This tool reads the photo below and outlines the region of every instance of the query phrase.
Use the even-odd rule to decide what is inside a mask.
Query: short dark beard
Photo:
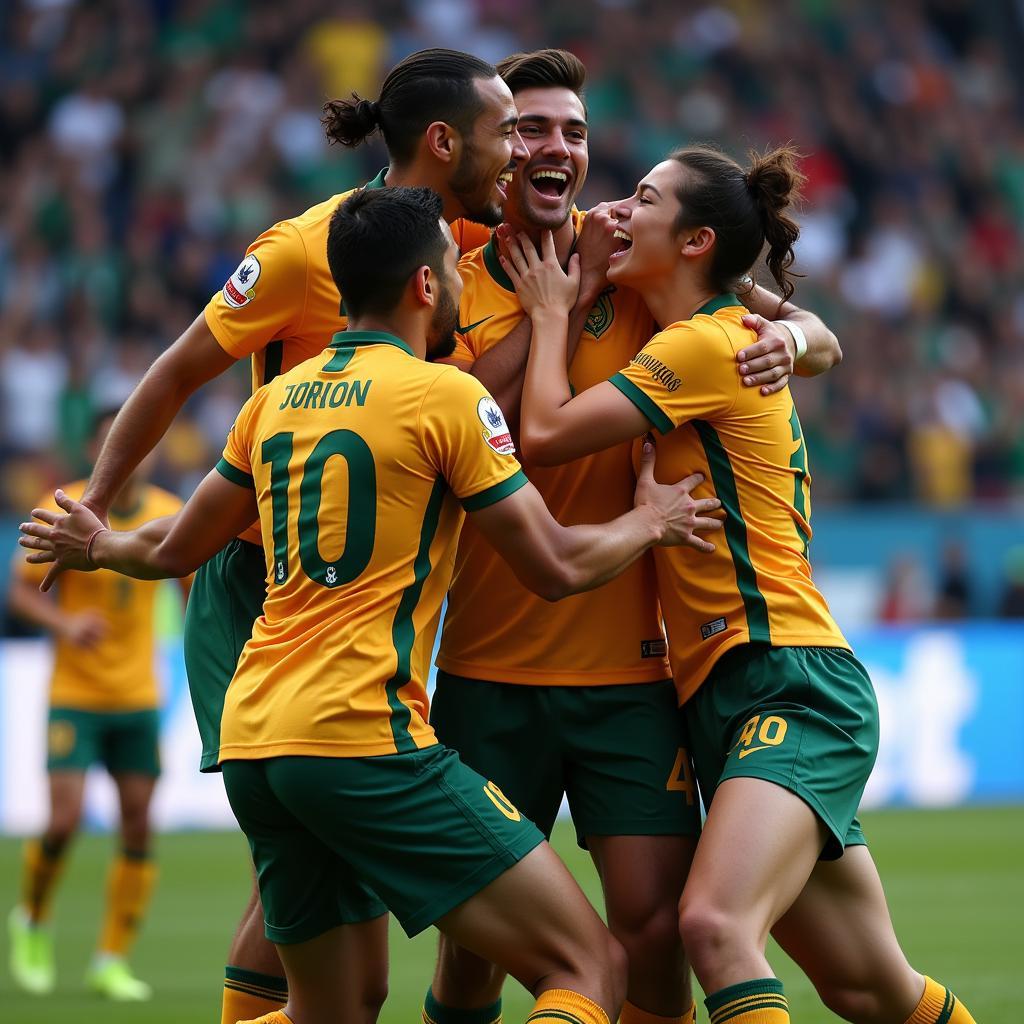
[[[448,184],[451,191],[459,200],[463,207],[469,220],[490,227],[497,227],[502,221],[502,210],[500,206],[490,203],[482,207],[478,207],[473,197],[484,185],[475,166],[477,150],[468,136],[464,136],[464,145],[457,165]]]
[[[435,361],[446,358],[452,354],[456,346],[455,332],[458,325],[458,312],[445,278],[440,274],[442,292],[428,331],[426,353],[426,361]]]

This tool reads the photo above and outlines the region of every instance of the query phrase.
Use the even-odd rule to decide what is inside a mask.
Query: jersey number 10
[[[302,467],[299,489],[299,509],[295,523],[302,570],[312,581],[329,588],[352,582],[365,570],[371,558],[375,541],[377,493],[375,464],[370,449],[362,437],[350,430],[338,429],[325,434],[315,446]],[[289,498],[293,453],[293,432],[281,432],[266,440],[261,447],[262,461],[271,467],[272,526],[274,545],[274,584],[281,584],[289,578],[289,526],[291,519]],[[334,456],[344,457],[348,466],[347,520],[344,551],[330,563],[321,556],[319,517],[326,463]]]

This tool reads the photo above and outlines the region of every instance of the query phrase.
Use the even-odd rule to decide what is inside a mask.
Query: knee
[[[131,809],[122,814],[121,827],[122,840],[124,848],[139,853],[144,853],[148,851],[150,836],[150,828],[147,808],[140,809]]]
[[[688,900],[684,898],[680,907],[678,929],[687,956],[700,978],[703,967],[719,962],[730,952],[742,947],[746,943],[742,924],[735,916],[712,904],[701,900]]]
[[[618,916],[610,921],[612,933],[624,948],[630,962],[637,964],[662,964],[668,959],[681,957],[681,941],[678,916],[675,906],[669,903],[652,908],[644,908],[644,912]]]
[[[384,970],[365,979],[362,990],[362,1001],[365,1012],[364,1016],[367,1021],[376,1021],[389,993],[388,974],[386,966]]]
[[[80,808],[76,808],[55,809],[51,816],[51,819],[44,838],[45,845],[52,851],[56,853],[62,852],[79,829],[81,813]]]

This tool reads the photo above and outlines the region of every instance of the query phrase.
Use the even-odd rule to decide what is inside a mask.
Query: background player
[[[349,300],[352,321],[326,351],[259,390],[241,411],[216,472],[207,476],[162,540],[149,531],[112,535],[85,506],[57,495],[70,516],[36,513],[53,527],[22,526],[28,543],[76,568],[98,563],[148,577],[198,563],[259,510],[270,590],[228,693],[220,749],[228,793],[257,863],[269,935],[277,941],[292,991],[287,1013],[265,1017],[304,1024],[360,1018],[338,966],[345,924],[381,916],[380,894],[411,935],[431,922],[516,975],[538,997],[530,1022],[608,1023],[621,1004],[622,954],[543,837],[496,788],[437,743],[426,720],[425,670],[465,508],[528,585],[551,600],[598,585],[617,574],[655,543],[712,547],[692,534],[721,524],[700,515],[718,508],[716,500],[689,501],[697,476],[670,486],[654,486],[651,456],[640,473],[635,508],[608,523],[560,527],[519,468],[500,410],[478,382],[454,369],[423,362],[451,351],[460,289],[455,242],[440,216],[440,200],[427,189],[363,190],[332,215],[327,254],[337,283]],[[377,957],[386,958],[384,936],[378,932]]]
[[[122,481],[156,443],[189,395],[240,358],[251,356],[254,388],[322,350],[330,336],[345,327],[343,304],[326,262],[326,237],[330,217],[347,193],[336,195],[295,218],[276,224],[254,241],[235,273],[188,329],[155,362],[125,404],[98,459],[82,501],[103,518]],[[337,101],[328,104],[325,125],[330,139],[351,147],[380,130],[389,149],[390,166],[368,185],[429,185],[442,197],[445,219],[467,218],[487,224],[498,224],[509,168],[525,156],[515,130],[516,114],[510,93],[491,65],[465,53],[434,48],[413,54],[391,69],[376,100]],[[190,689],[203,745],[202,770],[215,770],[224,695],[241,650],[262,607],[265,593],[263,557],[255,527],[230,543],[198,572],[185,625],[185,654]],[[276,954],[262,934],[262,915],[254,893],[228,954],[222,1018],[227,1024],[284,1003],[287,995]],[[462,245],[474,245],[469,225],[460,225],[457,234]]]
[[[681,733],[649,556],[603,587],[550,606],[524,586],[471,521],[463,529],[442,634],[432,720],[440,739],[479,772],[494,780],[548,836],[566,792],[580,844],[590,849],[601,878],[610,929],[626,948],[631,969],[623,1023],[690,1019],[694,1010],[675,910],[700,828],[699,808]],[[511,181],[502,231],[521,231],[538,242],[543,231],[552,230],[556,256],[564,267],[572,250],[580,254],[582,280],[570,321],[569,372],[575,394],[602,382],[638,352],[656,329],[642,298],[630,288],[610,287],[605,277],[616,224],[604,208],[583,215],[573,206],[588,172],[587,114],[582,96],[586,73],[582,62],[568,51],[550,49],[511,56],[498,66],[517,103],[519,131],[529,156]],[[461,335],[452,359],[492,388],[516,422],[531,328],[513,286],[499,264],[497,238],[459,262],[465,284],[460,309]],[[526,466],[531,480],[561,523],[590,522],[620,514],[631,507],[635,482],[629,441],[556,468]],[[500,1016],[501,972],[442,938],[436,974],[422,1012],[428,1024],[489,1024]],[[816,369],[828,368],[839,356],[836,341],[819,319],[788,304],[781,312],[804,323]],[[786,327],[762,322],[764,344],[784,338],[793,343]],[[758,289],[759,309],[777,316],[778,298]],[[502,595],[502,613],[494,615],[492,595]]]
[[[16,557],[8,593],[10,612],[48,631],[54,637],[54,664],[49,696],[47,769],[50,795],[50,817],[43,835],[26,846],[21,901],[9,915],[10,967],[15,982],[26,991],[39,994],[52,992],[57,981],[53,939],[47,924],[50,906],[69,843],[79,827],[87,771],[94,763],[102,763],[116,784],[120,809],[120,851],[111,866],[104,919],[87,982],[96,991],[115,1000],[144,1000],[151,994],[148,984],[133,977],[125,960],[146,911],[157,871],[151,859],[149,809],[159,770],[159,690],[155,670],[155,601],[159,585],[105,571],[87,576],[75,573],[61,578],[54,597],[40,594],[38,587],[46,572]],[[147,482],[144,466],[131,475],[110,506],[110,522],[118,529],[132,529],[144,522],[176,512],[182,503],[174,496]],[[101,411],[93,422],[92,453],[95,458],[118,410]],[[85,480],[68,485],[65,492],[76,498],[84,492]],[[182,592],[187,596],[188,582],[182,579]],[[49,495],[43,504],[56,509]]]
[[[613,379],[573,399],[564,374],[567,313],[575,299],[575,283],[561,271],[548,236],[543,261],[532,247],[512,246],[506,266],[534,323],[524,402],[523,444],[544,461],[560,461],[658,429],[662,473],[699,464],[727,508],[726,542],[698,566],[689,559],[655,556],[677,690],[685,713],[707,817],[680,906],[680,931],[714,1024],[786,1024],[789,1005],[764,953],[769,931],[803,969],[831,1010],[859,1024],[974,1024],[970,1013],[948,990],[913,970],[900,948],[856,812],[878,748],[878,709],[873,689],[813,583],[806,549],[810,539],[810,480],[800,420],[788,391],[759,401],[736,384],[732,354],[750,342],[739,300],[729,290],[767,247],[766,264],[786,296],[798,227],[789,214],[802,180],[791,148],[756,157],[746,171],[714,149],[694,147],[677,151],[642,179],[634,196],[614,207],[624,241],[608,272],[611,281],[637,288],[664,329]]]

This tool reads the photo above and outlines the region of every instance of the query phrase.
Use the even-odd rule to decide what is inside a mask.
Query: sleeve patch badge
[[[240,308],[248,304],[254,297],[256,283],[261,273],[261,265],[256,254],[250,254],[245,257],[225,284],[223,290],[223,295],[226,302],[234,308]]]
[[[493,398],[486,396],[477,403],[477,414],[484,427],[484,438],[487,444],[496,452],[503,455],[515,455],[515,446],[513,442],[502,411]]]

